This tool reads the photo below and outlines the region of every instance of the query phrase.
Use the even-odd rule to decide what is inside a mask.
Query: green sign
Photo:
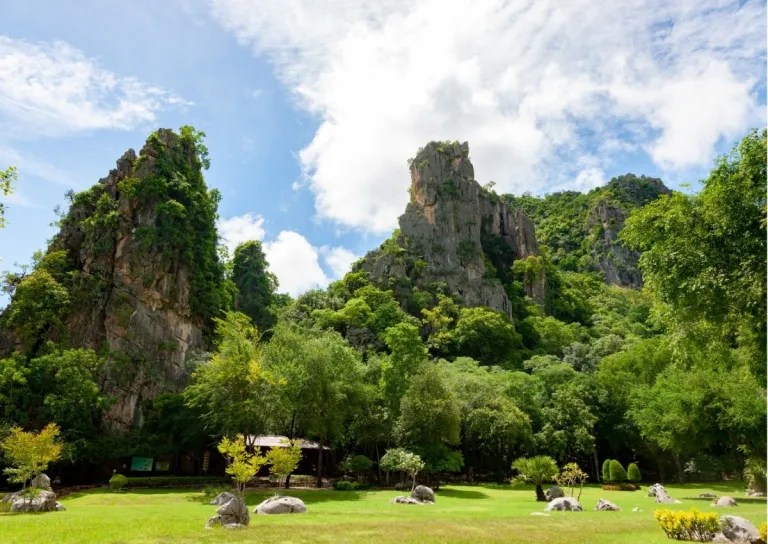
[[[131,465],[131,471],[152,471],[153,462],[153,458],[137,457],[133,457]]]

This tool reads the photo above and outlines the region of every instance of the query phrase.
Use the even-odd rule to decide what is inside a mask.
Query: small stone
[[[672,503],[677,504],[682,504],[682,501],[678,500],[674,500],[674,502]]]
[[[534,516],[550,517],[551,515],[546,513],[540,512],[534,512],[529,515]]]
[[[621,508],[609,501],[600,498],[594,510],[599,511],[621,511]]]
[[[265,514],[269,515],[280,514],[302,514],[308,511],[303,501],[297,498],[289,496],[284,496],[276,495],[264,501],[254,508],[254,514]]]
[[[421,485],[417,485],[411,493],[411,497],[421,502],[428,502],[435,503],[435,496],[434,492],[431,488]]]
[[[737,507],[737,502],[732,498],[727,496],[723,496],[716,501],[712,503],[712,506],[717,507]]]
[[[766,493],[765,493],[761,491],[749,491],[748,493],[747,491],[747,496],[752,497],[766,497]]]
[[[717,497],[718,496],[712,493],[702,493],[697,496],[698,499],[716,499]]]
[[[643,510],[639,507],[634,507],[632,510],[632,512],[642,512]]]
[[[545,507],[545,511],[570,511],[579,512],[584,510],[579,503],[575,498],[571,497],[561,497],[552,501]]]
[[[63,505],[58,502],[56,502],[55,505],[55,510],[58,511],[66,511],[66,509]]]

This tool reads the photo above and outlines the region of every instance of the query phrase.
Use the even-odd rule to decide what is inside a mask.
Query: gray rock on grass
[[[570,511],[579,512],[584,510],[578,501],[572,497],[562,497],[553,500],[545,507],[545,511]]]
[[[712,503],[712,506],[717,507],[737,507],[737,502],[732,498],[727,496],[723,496],[718,499]]]
[[[413,504],[418,505],[433,504],[430,502],[423,502],[411,497],[402,496],[398,496],[390,500],[390,504]]]
[[[621,508],[609,501],[600,498],[594,510],[599,511],[621,511]]]
[[[308,511],[303,501],[295,497],[278,495],[267,499],[254,508],[254,514],[276,515],[277,514],[302,514]]]
[[[417,485],[412,491],[410,496],[415,499],[421,502],[428,502],[435,503],[435,496],[434,491],[430,488],[426,486],[421,485]]]
[[[560,487],[556,485],[552,485],[549,489],[545,491],[545,496],[547,501],[551,501],[557,498],[565,497],[565,491]]]
[[[50,491],[52,490],[51,485],[51,480],[46,474],[42,473],[37,476],[30,481],[30,487],[37,488],[43,490]]]
[[[248,526],[250,522],[250,516],[247,508],[243,500],[235,498],[220,506],[216,511],[217,515],[209,518],[206,527],[209,528],[218,524],[226,528],[235,528],[232,526]]]
[[[16,498],[12,503],[10,511],[13,512],[50,512],[56,510],[56,495],[51,491],[39,491],[35,497],[31,499],[27,498]]]
[[[717,495],[712,493],[702,493],[697,496],[698,499],[717,499]]]
[[[759,532],[756,526],[746,519],[741,517],[729,515],[722,515],[720,519],[722,534],[732,542],[745,543],[752,543],[761,542]]]
[[[237,499],[236,495],[230,492],[223,492],[219,494],[209,502],[210,505],[223,505],[230,501],[230,500]]]

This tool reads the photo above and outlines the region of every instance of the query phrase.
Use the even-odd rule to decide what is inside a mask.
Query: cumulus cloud
[[[95,59],[89,58],[81,51],[64,42],[31,42],[0,35],[0,131],[6,137],[60,136],[80,131],[99,129],[130,129],[155,121],[157,112],[167,106],[182,106],[190,103],[160,87],[142,82],[132,77],[121,76],[100,67]]]
[[[333,247],[329,246],[315,247],[299,232],[282,230],[274,240],[265,240],[264,217],[247,213],[243,215],[219,220],[216,225],[222,241],[232,256],[237,245],[250,240],[258,240],[263,242],[263,249],[271,270],[278,278],[280,292],[286,292],[294,296],[313,288],[322,288],[335,279],[342,277],[349,269],[351,264],[360,257],[343,247]]]
[[[379,233],[392,229],[407,200],[408,175],[405,160],[430,139],[468,140],[478,181],[494,180],[501,191],[542,191],[557,187],[585,188],[596,182],[618,152],[645,153],[662,168],[676,169],[709,164],[718,142],[737,138],[753,124],[761,124],[756,87],[765,81],[765,5],[757,0],[632,0],[595,4],[589,0],[557,1],[479,0],[471,4],[433,0],[288,0],[278,3],[255,0],[210,0],[212,16],[244,45],[270,59],[299,106],[318,116],[321,125],[299,157],[320,218]],[[585,167],[584,156],[594,163]]]

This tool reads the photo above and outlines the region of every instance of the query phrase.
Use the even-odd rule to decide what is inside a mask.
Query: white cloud
[[[539,192],[557,186],[591,183],[598,178],[589,168],[604,169],[619,152],[644,150],[661,167],[675,169],[709,164],[717,142],[741,136],[753,124],[762,124],[755,84],[765,82],[765,5],[755,0],[682,0],[632,0],[608,2],[541,0],[536,2],[480,0],[470,4],[437,0],[288,0],[278,3],[255,0],[210,0],[214,17],[242,43],[270,59],[300,106],[319,117],[320,125],[311,143],[299,153],[308,186],[314,192],[317,215],[342,225],[380,232],[391,230],[407,201],[408,176],[405,160],[430,139],[468,140],[478,181],[495,180],[500,190]],[[598,165],[583,166],[583,157],[596,155]]]
[[[130,129],[155,121],[157,112],[169,105],[188,105],[186,101],[162,88],[142,82],[132,77],[121,76],[100,67],[95,59],[87,58],[84,53],[64,42],[36,43],[0,36],[0,132],[7,137],[60,136],[75,132],[99,129]]]
[[[263,225],[265,220],[262,216],[247,213],[240,216],[235,216],[228,219],[220,219],[217,223],[218,232],[224,244],[227,248],[231,257],[234,253],[234,249],[242,243],[253,240],[262,240],[264,236],[265,232]]]
[[[321,288],[326,286],[330,281],[319,264],[319,254],[317,249],[308,242],[306,238],[297,232],[289,231],[281,231],[276,239],[264,245],[265,254],[271,270],[278,278],[280,292],[286,292],[294,296],[313,288]]]
[[[334,279],[340,278],[350,271],[351,265],[361,257],[342,247],[333,247],[323,246],[320,250],[325,264],[332,272]]]
[[[247,213],[243,215],[219,220],[216,225],[220,236],[231,257],[237,245],[250,240],[258,240],[263,242],[263,247],[270,269],[278,278],[280,292],[286,292],[294,296],[313,288],[322,288],[335,279],[342,277],[349,269],[351,264],[360,257],[345,248],[327,246],[315,247],[302,235],[293,231],[281,231],[274,240],[265,240],[264,217]],[[330,272],[328,275],[321,265],[321,260]]]

